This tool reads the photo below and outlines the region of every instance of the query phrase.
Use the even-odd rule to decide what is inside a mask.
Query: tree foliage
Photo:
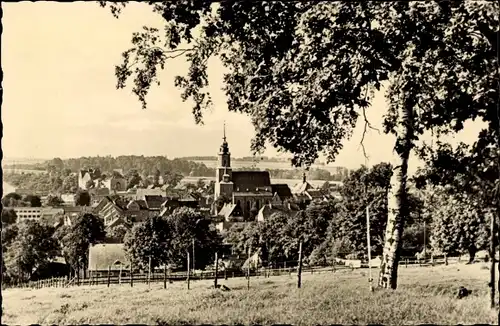
[[[253,3],[247,2],[182,2],[148,3],[154,12],[162,16],[166,25],[161,35],[159,29],[147,27],[132,36],[132,47],[122,53],[123,61],[115,70],[118,88],[124,88],[129,79],[133,79],[133,91],[145,109],[147,94],[152,84],[159,84],[158,72],[166,67],[169,58],[185,55],[190,67],[186,75],[175,77],[175,85],[182,89],[182,100],[192,100],[195,120],[201,122],[204,110],[212,104],[208,88],[208,58],[217,56],[228,71],[224,76],[224,90],[227,96],[228,109],[250,115],[256,131],[251,147],[254,152],[262,151],[266,143],[293,154],[292,165],[311,164],[322,151],[331,162],[342,148],[343,140],[350,137],[359,117],[369,126],[365,112],[372,102],[375,92],[385,83],[389,107],[384,119],[385,132],[396,135],[394,147],[401,161],[395,178],[399,186],[391,192],[390,222],[386,235],[387,250],[381,270],[381,284],[396,288],[399,241],[408,213],[407,191],[406,186],[409,155],[419,137],[427,130],[435,129],[438,134],[461,131],[466,120],[481,118],[489,124],[486,133],[494,136],[496,147],[500,147],[500,123],[496,110],[499,93],[498,55],[499,15],[500,9],[498,1],[366,2],[300,2],[281,1]],[[110,5],[116,17],[126,3]]]
[[[134,226],[130,232],[125,237],[125,250],[135,266],[144,269],[144,270],[148,268],[149,260],[151,257],[151,264],[152,268],[159,266],[168,262],[170,251],[169,244],[172,233],[166,220],[160,217],[149,217],[145,221]]]
[[[170,244],[171,251],[170,260],[178,266],[186,267],[187,251],[192,252],[192,246],[194,240],[195,252],[195,262],[197,268],[203,268],[207,265],[213,262],[215,252],[219,250],[222,240],[218,232],[214,228],[210,221],[197,211],[193,209],[184,207],[180,207],[174,211],[171,215],[167,216],[166,220],[173,234]]]
[[[117,87],[123,88],[129,78],[133,78],[133,91],[146,108],[146,94],[153,84],[159,84],[157,73],[168,66],[168,59],[184,55],[191,65],[187,75],[175,77],[175,84],[183,90],[182,100],[192,99],[195,119],[201,121],[203,110],[211,104],[210,94],[204,89],[208,84],[207,59],[216,55],[229,70],[224,79],[229,110],[251,114],[257,133],[252,146],[255,151],[261,149],[266,141],[294,154],[294,164],[309,163],[322,151],[332,160],[342,146],[341,140],[350,135],[357,119],[373,98],[373,90],[379,89],[383,82],[390,81],[387,96],[392,104],[386,121],[387,131],[395,131],[396,107],[409,99],[401,93],[411,91],[419,112],[414,118],[416,135],[433,126],[450,130],[461,130],[464,120],[479,116],[494,118],[487,113],[494,112],[497,96],[492,86],[498,80],[495,29],[498,24],[498,2],[452,2],[436,1],[427,3],[341,2],[262,2],[258,4],[225,2],[212,6],[212,0],[194,5],[189,0],[175,3],[150,3],[152,10],[162,16],[165,22],[165,32],[147,27],[133,35],[131,48],[123,53],[123,63],[116,67]],[[110,5],[116,17],[127,3]],[[304,132],[293,132],[297,127]]]
[[[49,226],[41,224],[35,221],[24,221],[19,224],[19,228],[14,239],[8,247],[5,261],[8,272],[11,277],[23,280],[30,279],[33,273],[39,268],[47,264],[51,259],[57,255],[59,248],[56,241],[53,237],[54,229]]]
[[[47,204],[48,206],[57,207],[61,206],[64,202],[59,196],[49,195],[47,198]]]
[[[123,225],[119,225],[115,226],[110,229],[106,232],[106,236],[122,243],[124,242],[126,236],[129,231],[129,229]]]
[[[56,237],[60,242],[62,246],[62,253],[67,263],[71,265],[74,270],[86,269],[88,264],[88,254],[90,245],[104,240],[106,234],[104,228],[104,223],[100,218],[92,214],[86,213],[85,214],[81,214],[72,222],[71,226],[62,228],[57,232]]]
[[[151,217],[137,225],[133,227],[132,231],[125,237],[125,247],[129,256],[133,259],[135,264],[144,268],[148,267],[150,256],[152,268],[166,263],[180,268],[186,268],[187,264],[187,253],[192,254],[193,246],[194,242],[196,268],[203,268],[213,261],[215,251],[220,250],[221,239],[218,233],[211,225],[210,221],[206,219],[198,212],[192,209],[183,207],[175,210],[171,215],[164,217]]]
[[[3,208],[1,214],[1,220],[2,226],[6,226],[10,225],[15,224],[17,219],[17,215],[13,209],[7,209]]]
[[[470,262],[474,261],[475,253],[488,247],[490,234],[489,223],[493,215],[493,210],[484,207],[479,203],[471,201],[467,196],[450,195],[441,190],[434,193],[434,200],[438,203],[434,207],[432,214],[432,224],[431,243],[433,248],[440,252],[451,254],[469,252]]]
[[[88,191],[83,190],[79,189],[75,195],[75,205],[78,206],[90,206],[91,199],[90,195]]]

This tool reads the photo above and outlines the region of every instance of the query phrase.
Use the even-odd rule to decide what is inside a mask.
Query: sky
[[[19,2],[3,4],[2,62],[4,98],[2,106],[3,135],[2,146],[5,158],[40,158],[118,155],[163,155],[169,158],[187,156],[215,156],[221,143],[223,124],[226,120],[226,131],[231,152],[234,157],[251,156],[250,143],[255,131],[248,116],[228,112],[222,85],[223,68],[216,59],[209,61],[210,90],[214,103],[213,110],[205,114],[203,126],[196,125],[191,112],[191,103],[181,101],[180,92],[173,84],[173,77],[186,72],[187,64],[181,57],[170,62],[162,74],[160,87],[153,87],[147,99],[148,107],[145,111],[130,89],[117,90],[113,67],[121,62],[121,53],[130,47],[132,33],[141,30],[143,26],[161,27],[161,19],[144,4],[134,3],[125,9],[119,19],[114,18],[108,9],[103,9],[95,2]],[[360,144],[364,124],[361,118],[351,139],[347,141],[333,165],[355,168],[366,163],[370,165],[394,160],[392,136],[370,131],[364,143],[370,160],[366,161]],[[387,108],[382,92],[378,93],[367,113],[372,124],[381,130],[383,115]],[[473,141],[480,129],[479,124],[468,124],[464,132],[453,141]],[[264,153],[270,156],[283,155],[271,148]]]

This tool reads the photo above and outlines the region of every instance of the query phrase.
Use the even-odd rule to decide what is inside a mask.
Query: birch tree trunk
[[[399,107],[398,114],[400,121],[397,132],[398,138],[396,145],[396,150],[398,155],[398,159],[394,167],[393,174],[391,178],[391,188],[388,193],[388,219],[386,228],[385,239],[379,277],[379,286],[383,288],[397,289],[397,284],[398,268],[401,246],[401,239],[404,228],[404,224],[407,219],[408,213],[407,192],[408,164],[410,152],[412,147],[413,129],[412,125],[413,121],[413,107],[410,102],[405,104],[407,105]]]

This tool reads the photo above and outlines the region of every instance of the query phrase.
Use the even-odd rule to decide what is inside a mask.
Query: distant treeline
[[[43,170],[49,172],[58,172],[65,171],[63,176],[67,176],[71,172],[77,172],[82,169],[89,168],[98,168],[104,172],[108,172],[118,169],[122,169],[125,174],[134,169],[140,176],[156,175],[158,172],[162,174],[168,172],[181,174],[184,176],[207,177],[213,177],[217,169],[208,167],[204,164],[183,158],[169,159],[164,156],[138,156],[130,155],[116,157],[106,156],[86,157],[66,159],[55,158],[43,163],[8,166],[4,168],[13,168],[27,170]],[[347,170],[342,173],[336,174],[332,174],[326,170],[313,168],[308,171],[308,178],[316,180],[341,181],[347,176]],[[270,172],[271,178],[278,179],[300,179],[303,173],[301,169],[266,169]],[[264,170],[261,168],[249,167],[245,167],[244,170]]]
[[[287,158],[278,158],[263,156],[256,157],[252,156],[248,156],[239,158],[232,157],[231,160],[236,161],[246,161],[251,162],[255,161],[276,162],[291,162],[291,159]],[[189,156],[185,157],[178,158],[181,159],[195,161],[217,161],[219,157],[213,156]]]

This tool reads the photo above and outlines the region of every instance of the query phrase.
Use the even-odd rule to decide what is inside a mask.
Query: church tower
[[[223,137],[223,142],[220,148],[218,155],[218,166],[216,172],[215,197],[216,200],[222,194],[232,199],[233,185],[232,180],[232,171],[230,163],[230,154],[228,144],[226,139],[225,124],[224,122]]]

